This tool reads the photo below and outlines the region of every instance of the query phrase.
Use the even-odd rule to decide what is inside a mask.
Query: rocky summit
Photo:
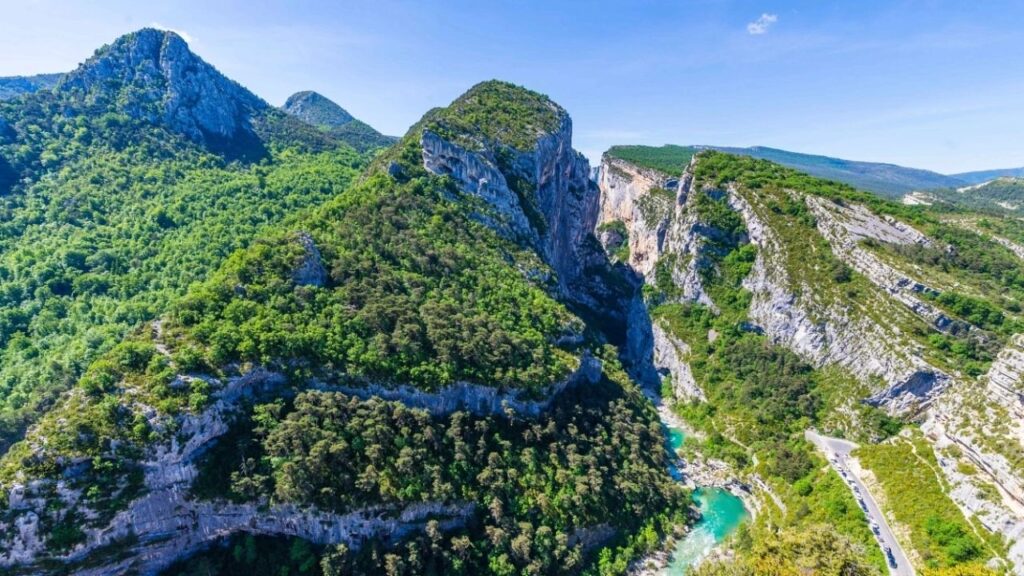
[[[626,144],[610,147],[594,165],[577,150],[571,113],[545,94],[500,79],[481,82],[424,115],[399,138],[386,137],[316,91],[296,92],[279,110],[218,72],[174,33],[146,28],[104,46],[76,70],[52,80],[7,82],[14,94],[0,103],[0,572],[17,575],[374,574],[651,574],[994,575],[1024,573],[1024,226],[1015,215],[1019,181],[1008,177],[957,188],[959,180],[933,173],[762,148]],[[775,20],[767,19],[749,33],[761,36]]]
[[[112,106],[131,117],[160,123],[194,141],[225,140],[253,130],[251,117],[269,107],[265,102],[194,55],[181,37],[173,32],[150,29],[144,29],[120,38],[111,45],[103,47],[77,69],[62,77],[55,89],[87,104],[101,107]]]

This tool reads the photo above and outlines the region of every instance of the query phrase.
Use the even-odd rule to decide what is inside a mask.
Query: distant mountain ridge
[[[299,91],[288,98],[282,108],[286,112],[302,119],[316,126],[341,127],[356,119],[342,107],[319,93],[312,91]]]
[[[745,148],[706,146],[708,148],[734,154],[772,161],[807,173],[817,177],[838,181],[888,197],[896,198],[913,191],[964,186],[967,182],[958,178],[927,170],[911,168],[885,163],[855,161],[819,155],[806,154],[759,146]]]
[[[1005,177],[1016,178],[1020,178],[1024,177],[1024,166],[1019,168],[997,169],[967,172],[949,175],[952,177],[962,181],[968,184],[978,184],[994,180]]]
[[[32,93],[40,90],[53,88],[64,74],[60,73],[54,73],[52,74],[42,74],[27,76],[0,77],[0,101],[17,97],[28,93]]]
[[[898,198],[915,191],[963,187],[967,183],[956,178],[931,171],[904,167],[892,164],[854,161],[826,156],[806,154],[760,146],[743,148],[709,145],[694,145],[688,146],[666,145],[659,147],[634,145],[630,146],[615,146],[607,152],[613,156],[673,175],[678,175],[693,155],[702,150],[713,150],[770,161],[804,172],[813,176],[843,183],[889,198]]]
[[[190,50],[186,41],[174,32],[147,28],[126,35],[103,47],[74,71],[59,77],[53,88],[54,95],[82,114],[114,110],[136,121],[158,125],[229,159],[255,160],[267,157],[268,143],[296,144],[312,150],[324,150],[344,142],[361,151],[389,144],[393,141],[352,117],[339,106],[322,97],[304,100],[306,111],[325,110],[330,112],[304,116],[277,109],[238,83],[228,78]],[[331,125],[324,129],[324,121]]]
[[[290,96],[282,107],[283,111],[312,125],[323,129],[361,151],[389,146],[398,140],[393,137],[384,135],[365,123],[357,119],[335,102],[314,91],[301,91]]]

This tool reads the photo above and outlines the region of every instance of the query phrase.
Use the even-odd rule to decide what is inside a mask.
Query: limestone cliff
[[[929,246],[931,241],[919,231],[894,219],[876,216],[861,205],[843,205],[805,193],[789,191],[791,202],[806,203],[817,227],[802,243],[822,242],[838,260],[866,279],[860,298],[851,301],[838,291],[843,288],[820,283],[814,262],[800,263],[805,258],[803,247],[791,245],[786,224],[775,216],[777,199],[729,184],[723,191],[702,185],[701,193],[725,198],[732,209],[742,217],[747,236],[737,240],[754,244],[758,248],[755,264],[742,285],[753,294],[748,314],[756,327],[775,343],[783,344],[817,366],[839,365],[873,386],[870,400],[895,412],[920,412],[956,378],[925,359],[921,346],[899,328],[922,321],[939,330],[963,334],[973,327],[949,317],[919,295],[939,292],[892,267],[861,246],[864,240]],[[628,265],[649,284],[656,284],[659,268],[667,270],[682,302],[697,302],[715,310],[715,303],[702,287],[701,272],[710,266],[706,252],[722,233],[704,222],[693,204],[693,181],[698,155],[679,179],[605,155],[600,172],[601,208],[598,230],[610,230],[613,223],[620,223],[629,248]],[[657,369],[672,365],[673,382],[691,381],[681,363],[666,360],[678,356],[678,348],[644,327],[643,314],[634,317],[630,341],[636,357],[650,356]],[[661,197],[668,181],[675,183],[674,200],[659,209],[652,197]],[[615,251],[612,233],[602,235],[609,253]]]
[[[704,254],[709,240],[717,236],[717,230],[704,224],[692,205],[693,163],[684,170],[680,178],[652,169],[638,166],[605,153],[599,172],[598,181],[601,197],[597,230],[603,246],[610,252],[618,251],[620,242],[628,246],[627,266],[647,285],[657,284],[659,272],[678,289],[677,300],[701,303],[715,310],[715,305],[702,286],[701,270],[709,265]],[[635,378],[655,389],[662,376],[669,376],[679,397],[700,398],[704,397],[685,362],[687,344],[669,335],[662,327],[652,324],[646,305],[638,293],[629,308],[625,354]],[[619,229],[624,231],[624,238],[616,238]]]
[[[532,245],[557,274],[560,287],[566,294],[581,281],[584,268],[594,261],[595,253],[587,241],[593,233],[597,220],[599,192],[590,178],[590,168],[586,158],[572,148],[572,121],[564,110],[558,109],[557,129],[537,135],[530,148],[523,150],[495,141],[486,141],[476,150],[427,129],[423,130],[420,142],[424,165],[431,173],[453,177],[461,191],[480,198],[490,207],[493,213],[481,217],[506,236]]]
[[[839,364],[861,379],[880,378],[885,384],[870,399],[899,413],[922,409],[949,383],[950,377],[922,360],[916,347],[903,336],[893,321],[907,312],[890,301],[889,284],[883,284],[880,290],[871,291],[863,304],[830,298],[826,286],[812,286],[789,266],[791,246],[786,244],[768,222],[767,207],[751,203],[744,192],[734,189],[730,191],[730,203],[743,215],[752,241],[759,249],[754,268],[743,285],[754,294],[750,309],[751,317],[773,341],[784,344],[817,365]],[[820,217],[816,225],[836,255],[865,272],[868,278],[886,276],[887,269],[872,261],[866,263],[848,256],[863,253],[847,235],[838,233],[835,221]],[[888,227],[880,227],[894,238],[902,238]],[[819,200],[807,197],[810,206],[818,206]],[[863,312],[851,307],[851,303],[863,308]],[[888,322],[879,321],[879,316],[886,315]],[[903,286],[902,281],[894,281],[893,286]]]
[[[655,264],[663,249],[669,221],[670,211],[658,206],[659,191],[675,189],[671,186],[673,179],[655,170],[639,167],[606,154],[603,158],[598,174],[598,184],[600,191],[600,212],[598,224],[610,230],[613,223],[621,222],[628,233],[626,238],[615,239],[616,249],[619,242],[625,242],[628,247],[629,256],[626,263],[635,271],[645,277],[653,273]]]

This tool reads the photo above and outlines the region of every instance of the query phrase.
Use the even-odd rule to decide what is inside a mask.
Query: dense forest
[[[182,139],[166,138],[206,163],[149,187],[125,177],[137,195],[81,220],[110,222],[95,235],[129,235],[152,252],[160,267],[133,254],[112,253],[140,265],[115,268],[123,276],[99,274],[88,254],[76,260],[58,249],[55,259],[72,289],[51,294],[52,299],[133,297],[151,305],[113,327],[105,348],[93,346],[64,384],[37,401],[48,401],[65,386],[74,386],[2,459],[0,477],[7,499],[14,483],[62,478],[83,497],[68,510],[57,510],[43,519],[53,552],[72,549],[146,492],[145,461],[158,445],[173,441],[185,419],[209,409],[225,385],[259,368],[285,376],[286,393],[259,397],[232,410],[230,428],[203,457],[191,493],[200,499],[308,506],[339,513],[371,507],[394,508],[420,502],[469,502],[475,510],[463,529],[441,536],[433,524],[401,543],[384,542],[354,550],[288,545],[295,569],[347,573],[422,573],[427,565],[439,573],[621,572],[630,560],[656,547],[689,516],[688,495],[669,475],[663,432],[651,405],[619,365],[617,354],[560,301],[550,270],[534,249],[501,236],[477,216],[490,210],[456,188],[452,179],[423,170],[419,140],[424,129],[488,150],[521,150],[564,123],[565,113],[545,97],[504,83],[483,83],[445,110],[433,112],[351,186],[353,173],[364,159],[342,143],[324,150],[323,141],[298,138],[278,144],[273,130],[267,141],[268,156],[258,162],[227,162]],[[330,390],[332,385],[359,388],[369,382],[402,383],[429,394],[459,381],[519,393],[527,400],[545,401],[552,388],[598,357],[601,375],[584,389],[567,388],[540,417],[524,419],[513,411],[488,416],[459,411],[435,415],[394,402],[365,400]],[[236,210],[191,225],[187,214],[233,203],[194,185],[213,179],[235,194],[276,195],[280,213],[253,205],[263,219],[249,218],[245,229]],[[193,260],[180,257],[191,247],[167,235],[179,231],[200,243],[218,222],[230,247],[207,242]],[[230,562],[254,562],[249,539],[231,547]],[[526,179],[516,185],[524,205],[536,206]],[[227,561],[215,551],[181,569]],[[107,284],[103,290],[84,290],[79,275]],[[198,204],[174,193],[202,195]],[[164,279],[173,271],[179,284]]]
[[[206,457],[194,490],[205,497],[225,497],[241,501],[254,499],[315,504],[319,509],[345,511],[372,504],[397,504],[424,501],[467,501],[480,503],[470,524],[463,532],[443,536],[428,525],[423,533],[393,549],[334,550],[322,560],[327,573],[459,574],[576,572],[594,561],[585,527],[604,525],[626,534],[644,531],[644,539],[625,544],[624,559],[655,546],[687,512],[685,493],[660,471],[667,465],[660,425],[641,393],[619,372],[599,387],[563,393],[554,407],[538,420],[502,417],[479,418],[459,411],[438,419],[395,402],[363,401],[337,393],[311,392],[300,394],[291,406],[280,401],[255,406],[233,434]]]
[[[56,112],[66,103],[53,93],[40,93],[0,104],[0,112],[19,137],[0,147],[19,177],[13,190],[0,196],[0,443],[5,447],[62,392],[74,384],[86,366],[142,322],[157,317],[192,284],[208,277],[230,253],[246,246],[257,234],[342,192],[354,178],[366,160],[342,143],[321,152],[285,139],[272,142],[270,155],[257,164],[230,163],[175,135],[116,113],[63,115]]]

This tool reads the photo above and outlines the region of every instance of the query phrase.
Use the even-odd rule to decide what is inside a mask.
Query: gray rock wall
[[[952,380],[950,376],[929,365],[917,355],[917,350],[904,344],[905,338],[888,326],[883,326],[864,314],[852,314],[850,309],[825,302],[816,301],[811,286],[801,290],[803,297],[798,297],[791,287],[793,283],[781,258],[785,248],[775,233],[758,214],[756,210],[737,189],[729,191],[729,202],[744,218],[751,241],[758,246],[758,255],[751,273],[744,282],[744,287],[753,293],[750,316],[765,332],[772,341],[786,346],[816,366],[839,364],[865,382],[877,378],[886,384],[869,399],[895,412],[914,412],[925,408]],[[819,223],[819,230],[829,225]]]
[[[250,130],[249,117],[252,113],[270,108],[267,104],[247,90],[230,80],[192,53],[183,39],[173,32],[145,29],[121,38],[113,44],[104,48],[79,68],[63,77],[56,87],[56,91],[77,93],[88,100],[112,83],[133,87],[133,97],[124,103],[124,111],[134,118],[162,124],[194,141],[203,142],[211,137],[230,138],[241,132]]]

